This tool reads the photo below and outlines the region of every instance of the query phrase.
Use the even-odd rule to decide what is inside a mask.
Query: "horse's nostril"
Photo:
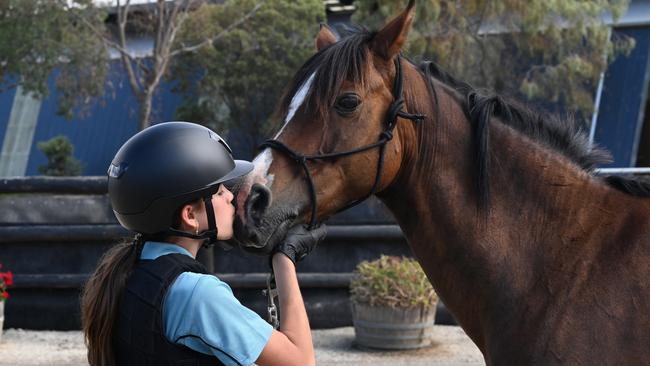
[[[270,206],[271,200],[271,194],[269,189],[263,185],[259,184],[254,184],[251,189],[249,196],[246,202],[246,212],[249,220],[250,220],[257,225],[259,224],[266,210]]]

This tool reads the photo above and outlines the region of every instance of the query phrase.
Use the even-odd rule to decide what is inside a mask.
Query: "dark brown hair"
[[[81,310],[83,330],[86,344],[88,361],[91,366],[115,366],[115,360],[112,341],[113,330],[120,298],[127,281],[140,255],[145,240],[138,233],[132,242],[122,242],[109,249],[102,257],[96,269],[83,288],[81,298]]]
[[[115,366],[115,361],[112,342],[114,325],[117,315],[120,298],[128,280],[140,256],[146,240],[156,240],[169,241],[167,236],[152,236],[144,237],[138,233],[132,241],[121,242],[111,248],[102,256],[96,269],[84,286],[81,296],[81,307],[82,323],[85,340],[88,351],[87,355],[89,364],[93,366]],[[197,211],[202,203],[201,199],[196,199],[183,205],[173,215],[172,228],[179,229],[181,225],[181,210],[187,205],[191,205]]]

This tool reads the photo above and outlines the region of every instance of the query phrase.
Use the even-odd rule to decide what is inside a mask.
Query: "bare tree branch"
[[[226,35],[235,28],[246,22],[249,19],[254,16],[259,9],[267,0],[261,0],[254,8],[243,17],[238,20],[230,25],[213,37],[205,39],[205,40],[195,45],[189,46],[184,46],[171,52],[170,55],[173,57],[179,54],[183,53],[194,52],[204,47],[212,44],[218,40]]]
[[[154,57],[157,58],[156,52],[159,48],[163,41],[163,35],[165,27],[165,0],[158,0],[157,5],[157,20],[156,35],[154,43]]]
[[[75,18],[81,22],[107,46],[119,52],[128,74],[131,86],[136,94],[137,95],[141,89],[141,86],[131,65],[132,63],[136,65],[139,70],[146,73],[147,70],[140,58],[133,56],[126,46],[126,38],[124,34],[124,28],[127,22],[128,13],[130,5],[130,0],[127,0],[123,10],[121,10],[122,6],[119,0],[118,1],[116,6],[118,14],[118,22],[120,43],[113,40],[103,32],[97,29],[95,25],[88,21],[88,19],[80,15],[75,12],[71,12]],[[128,72],[130,68],[132,72]]]
[[[154,48],[155,56],[154,66],[148,81],[148,88],[153,90],[158,86],[163,76],[166,72],[170,61],[173,56],[169,53],[178,31],[188,14],[188,10],[192,1],[185,0],[181,2],[175,2],[170,14],[165,18],[159,15],[159,20],[163,18],[163,21],[158,23],[162,25],[158,30],[158,38],[161,42]],[[181,7],[185,6],[181,12]]]
[[[133,62],[140,64],[138,58],[131,55],[129,51],[118,43],[109,38],[108,36],[99,30],[86,18],[80,15],[76,12],[70,12],[77,20],[81,22],[96,36],[101,39],[103,43],[109,47],[114,49],[127,57]]]
[[[206,0],[176,0],[172,1],[156,0],[156,6],[152,9],[155,13],[155,18],[151,19],[154,23],[153,46],[151,62],[145,62],[140,58],[130,53],[127,47],[127,26],[130,22],[131,0],[117,0],[116,8],[118,37],[116,41],[92,24],[90,20],[80,16],[76,16],[81,22],[103,41],[104,45],[112,48],[119,52],[122,63],[125,69],[132,92],[140,104],[139,123],[140,130],[149,126],[152,109],[152,99],[169,67],[174,57],[185,52],[191,52],[214,42],[245,22],[256,14],[266,0],[261,0],[245,15],[224,29],[219,34],[193,46],[183,47],[173,50],[177,36],[188,18],[190,11],[199,7]]]
[[[117,0],[118,27],[121,50],[122,49],[126,51],[126,26],[130,5],[130,0],[126,0],[124,7],[121,6],[120,0]],[[130,56],[128,53],[120,52],[123,63],[127,71],[128,78],[133,92],[139,100],[142,96],[142,87],[133,69]]]

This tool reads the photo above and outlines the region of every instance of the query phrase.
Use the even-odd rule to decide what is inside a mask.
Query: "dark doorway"
[[[650,98],[646,98],[645,112],[642,124],[642,129],[640,138],[638,144],[638,150],[636,162],[636,167],[650,167]]]

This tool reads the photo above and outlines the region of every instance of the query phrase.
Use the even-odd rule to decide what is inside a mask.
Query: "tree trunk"
[[[139,129],[140,131],[150,126],[150,118],[152,107],[152,103],[153,93],[149,92],[144,94],[140,104],[140,112]]]

